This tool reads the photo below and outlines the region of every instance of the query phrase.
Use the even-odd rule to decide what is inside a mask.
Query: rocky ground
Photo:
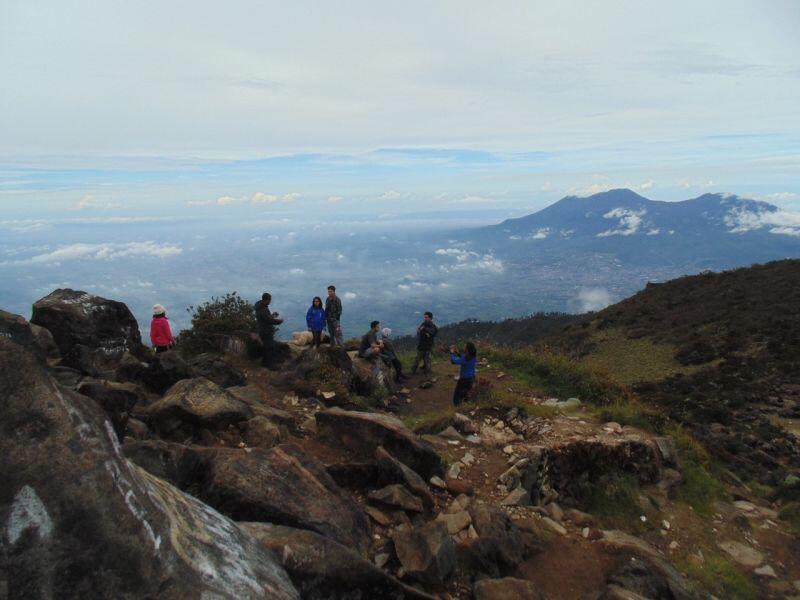
[[[800,598],[800,542],[778,517],[778,508],[735,480],[722,482],[727,492],[703,515],[681,496],[690,475],[674,438],[601,420],[596,410],[575,398],[548,398],[490,364],[479,366],[495,393],[455,411],[450,404],[455,366],[436,362],[431,376],[417,376],[397,387],[343,349],[293,347],[291,359],[278,371],[268,371],[244,354],[205,355],[186,360],[173,352],[152,356],[142,345],[123,305],[61,289],[36,305],[32,325],[17,315],[0,314],[0,398],[0,520],[4,533],[0,558],[0,598],[61,597],[479,598],[665,598],[741,597]],[[599,498],[598,488],[615,481],[620,494]]]

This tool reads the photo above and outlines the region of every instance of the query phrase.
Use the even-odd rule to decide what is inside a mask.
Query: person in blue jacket
[[[450,353],[451,363],[460,365],[460,370],[459,377],[453,395],[453,402],[454,406],[458,406],[467,399],[468,394],[474,384],[476,374],[477,354],[475,344],[468,341],[465,345],[465,351],[464,355],[460,355],[456,346],[452,345],[450,349]]]
[[[326,326],[326,313],[320,297],[314,297],[311,305],[307,312],[306,317],[307,326],[308,330],[312,332],[312,347],[320,348],[322,332]]]

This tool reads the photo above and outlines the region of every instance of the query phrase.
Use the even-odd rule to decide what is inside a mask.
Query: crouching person
[[[383,328],[381,331],[383,347],[380,356],[385,364],[395,369],[395,375],[394,382],[399,383],[407,379],[407,378],[402,372],[402,364],[398,358],[391,339],[391,334],[392,332],[390,328]]]
[[[453,396],[453,405],[458,406],[463,402],[467,400],[468,395],[474,384],[476,374],[477,354],[475,345],[471,342],[465,343],[465,352],[462,356],[455,345],[451,346],[450,351],[452,364],[460,365],[459,379],[456,384]]]

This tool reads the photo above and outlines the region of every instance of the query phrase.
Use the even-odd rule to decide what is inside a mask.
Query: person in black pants
[[[433,322],[433,314],[427,310],[424,314],[424,318],[417,330],[418,341],[417,348],[417,353],[411,368],[412,374],[416,374],[420,362],[423,362],[423,372],[428,376],[431,372],[431,356],[434,345],[435,338],[438,333],[438,328]]]
[[[262,365],[267,368],[272,369],[276,368],[277,364],[282,361],[282,345],[275,341],[274,338],[277,328],[283,321],[276,312],[271,312],[269,306],[272,298],[270,294],[265,292],[262,296],[262,299],[255,304],[255,310],[259,336],[263,344]]]
[[[474,384],[476,373],[477,353],[475,345],[471,342],[465,343],[465,353],[460,355],[456,346],[451,346],[450,351],[452,364],[460,365],[460,370],[459,377],[453,395],[453,405],[458,406],[467,399],[467,397]]]

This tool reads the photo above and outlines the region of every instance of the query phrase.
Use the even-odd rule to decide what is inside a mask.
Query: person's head
[[[315,308],[322,308],[322,302],[320,297],[314,297],[312,301],[312,306]]]
[[[265,304],[269,305],[271,301],[272,297],[271,294],[265,292],[265,293],[262,294],[262,300]]]
[[[427,323],[427,321],[431,321],[433,320],[433,316],[432,312],[428,311],[424,312],[424,319]]]
[[[469,341],[465,345],[465,354],[469,359],[476,358],[477,354],[476,346],[473,342]]]
[[[390,328],[386,327],[381,330],[382,337],[387,338],[391,336],[392,331]]]
[[[377,332],[380,328],[380,322],[378,321],[372,321],[370,325],[371,330]]]
[[[329,285],[327,289],[328,296],[331,298],[335,297],[336,293],[336,289],[334,285]]]
[[[155,304],[153,307],[153,315],[156,316],[164,316],[166,315],[166,311],[164,306],[160,304]]]

